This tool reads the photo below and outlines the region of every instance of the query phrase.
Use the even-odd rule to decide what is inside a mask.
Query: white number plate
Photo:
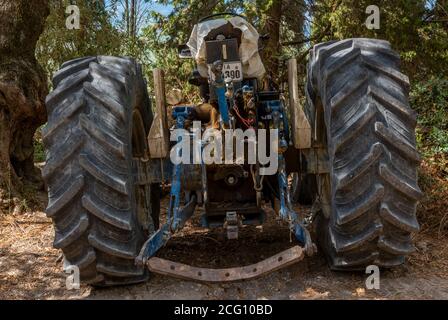
[[[233,81],[243,81],[242,66],[241,62],[225,62],[223,66],[223,70],[224,78],[230,77]]]
[[[228,77],[229,77],[234,81],[242,81],[243,79],[242,66],[241,62],[224,62],[223,67],[223,73],[224,79]],[[210,65],[209,67],[209,73],[210,77],[214,80],[214,75],[211,71]]]

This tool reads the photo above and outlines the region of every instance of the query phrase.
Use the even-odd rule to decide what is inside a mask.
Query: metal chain
[[[263,188],[263,184],[264,176],[261,176],[259,184],[257,184],[255,171],[254,169],[254,165],[252,165],[251,164],[250,169],[252,175],[254,186],[255,191],[260,192],[261,192]]]

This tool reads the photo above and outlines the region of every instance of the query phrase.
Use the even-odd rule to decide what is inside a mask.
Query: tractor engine
[[[202,100],[201,104],[191,107],[184,127],[189,130],[193,121],[201,121],[201,131],[208,129],[218,130],[225,141],[225,131],[230,129],[245,132],[245,130],[269,129],[273,127],[273,113],[284,119],[280,94],[269,81],[262,83],[265,70],[260,58],[258,48],[259,37],[257,31],[241,17],[233,17],[227,20],[221,19],[201,22],[194,29],[187,45],[180,48],[180,57],[194,57],[196,66],[188,83],[198,86]],[[257,147],[257,137],[251,141],[249,135],[244,135],[244,159],[234,159],[233,163],[222,162],[205,165],[202,176],[193,174],[201,170],[191,170],[192,174],[187,173],[188,179],[205,180],[206,190],[202,190],[202,197],[197,197],[204,202],[205,213],[202,220],[205,227],[227,227],[229,237],[235,237],[234,232],[229,232],[229,225],[234,224],[261,224],[265,218],[261,206],[262,198],[273,202],[272,192],[277,188],[276,176],[260,176],[260,163],[247,163],[248,152],[252,142]],[[282,134],[283,144],[287,145],[287,134]],[[174,106],[174,117],[179,109]],[[241,141],[231,141],[232,146]],[[269,189],[263,187],[264,184],[269,185]]]

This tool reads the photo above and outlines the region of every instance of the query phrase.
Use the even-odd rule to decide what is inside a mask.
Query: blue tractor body
[[[286,167],[285,154],[289,152],[292,157],[299,155],[292,145],[288,121],[287,108],[283,94],[269,77],[247,77],[239,53],[243,35],[240,29],[228,21],[210,29],[204,40],[205,54],[205,61],[208,71],[207,78],[196,69],[189,82],[200,87],[202,102],[200,106],[179,104],[171,107],[171,115],[175,122],[173,129],[185,130],[184,136],[179,136],[174,143],[181,143],[182,139],[196,135],[192,122],[199,122],[201,134],[210,128],[223,139],[228,131],[232,133],[226,137],[236,138],[234,134],[236,130],[251,130],[255,135],[251,137],[243,136],[244,151],[242,160],[234,158],[207,164],[202,158],[201,163],[179,163],[171,166],[171,173],[166,174],[171,180],[170,201],[167,216],[167,223],[148,239],[136,261],[144,264],[192,215],[197,205],[203,205],[204,213],[201,219],[203,226],[225,228],[229,239],[237,239],[239,226],[249,224],[262,224],[265,219],[264,203],[271,203],[277,210],[278,216],[288,224],[292,233],[309,255],[313,254],[315,248],[300,216],[293,210]],[[267,174],[265,166],[272,164],[260,163],[258,157],[250,163],[248,153],[260,147],[271,156],[275,156],[276,167]],[[263,142],[259,138],[259,129],[266,130],[268,137]],[[209,141],[203,139],[199,141],[201,154]],[[192,55],[185,46],[182,52],[183,57]],[[201,109],[205,104],[209,109],[204,113]],[[218,156],[224,160],[224,154]]]

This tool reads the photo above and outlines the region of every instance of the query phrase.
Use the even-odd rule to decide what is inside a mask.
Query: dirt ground
[[[240,282],[221,284],[207,284],[185,281],[154,274],[148,282],[138,285],[99,289],[83,286],[78,290],[66,290],[66,275],[62,270],[62,257],[59,251],[52,248],[53,232],[51,221],[41,210],[0,216],[0,299],[448,299],[448,251],[447,240],[426,234],[417,235],[415,241],[417,250],[409,258],[406,265],[387,271],[381,271],[380,289],[366,290],[365,283],[367,275],[363,273],[351,273],[333,272],[329,270],[324,259],[320,253],[311,258],[306,258],[297,264],[256,279]],[[203,267],[219,268],[246,265],[257,262],[294,245],[291,241],[287,228],[271,218],[264,227],[246,227],[241,230],[239,240],[227,241],[220,230],[211,231],[188,224],[184,230],[173,238],[166,247],[159,252],[158,256]],[[197,222],[199,212],[191,222]],[[45,195],[41,194],[43,208]],[[162,209],[166,203],[162,203]]]

